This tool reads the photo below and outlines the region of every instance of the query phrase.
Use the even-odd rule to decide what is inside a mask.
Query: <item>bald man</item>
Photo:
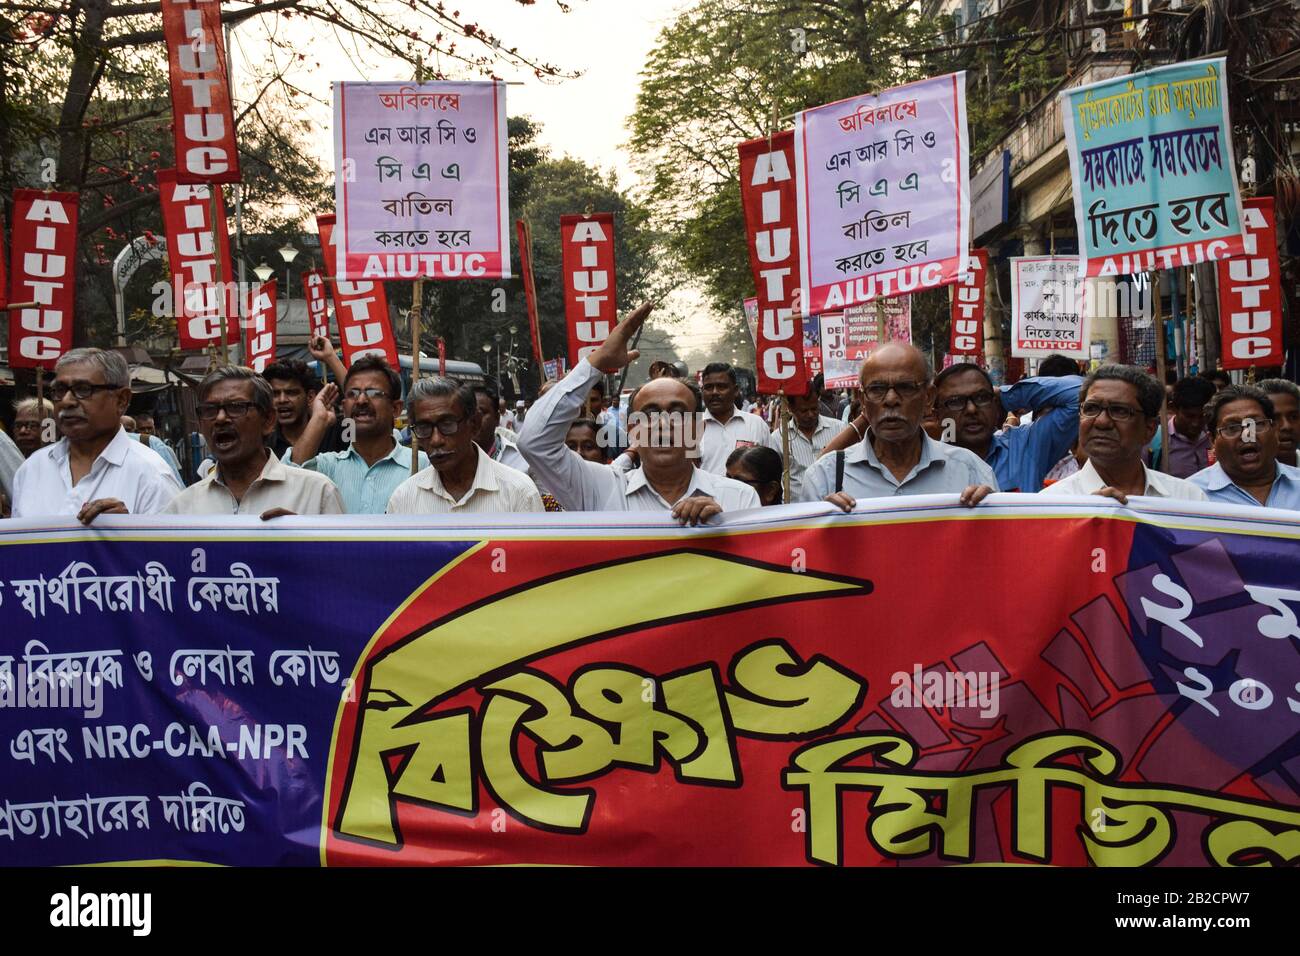
[[[565,378],[538,399],[522,424],[517,445],[539,486],[546,488],[566,511],[669,511],[680,523],[696,525],[723,511],[761,507],[756,491],[748,485],[695,467],[702,404],[699,392],[681,380],[666,377],[648,381],[631,395],[628,431],[631,446],[636,449],[642,467],[626,471],[583,459],[565,444],[569,428],[581,411],[593,382],[601,378],[601,369],[619,370],[637,359],[639,352],[627,346],[653,307],[646,303],[616,325],[605,343],[580,362]]]
[[[855,443],[843,451],[829,450],[809,469],[804,478],[803,495],[804,501],[828,501],[850,512],[858,499],[929,494],[956,493],[963,505],[973,506],[999,487],[991,467],[973,452],[929,438],[922,427],[926,409],[933,403],[935,390],[928,360],[922,352],[908,343],[890,343],[874,351],[864,363],[859,376],[868,426]]]

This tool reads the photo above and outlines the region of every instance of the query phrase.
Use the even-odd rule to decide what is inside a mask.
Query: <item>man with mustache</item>
[[[1057,495],[1102,495],[1126,503],[1130,494],[1187,500],[1206,500],[1205,491],[1188,481],[1147,468],[1143,462],[1143,453],[1158,428],[1164,389],[1156,379],[1135,366],[1105,365],[1092,372],[1084,381],[1080,391],[1079,443],[1088,460],[1078,472],[1049,486],[1042,493]]]
[[[379,355],[366,355],[355,361],[343,379],[343,415],[352,425],[353,441],[343,452],[316,452],[318,440],[334,425],[333,406],[339,390],[333,383],[326,385],[313,399],[311,420],[285,461],[322,474],[336,484],[349,514],[384,514],[394,490],[411,475],[410,461],[413,450],[397,443],[393,431],[395,418],[402,411],[401,382],[398,373]],[[419,468],[428,467],[428,457],[419,452]]]
[[[1189,481],[1204,490],[1210,500],[1236,504],[1300,510],[1300,469],[1277,460],[1278,432],[1275,406],[1269,395],[1255,387],[1230,385],[1214,395],[1205,408],[1206,421],[1214,442],[1216,463],[1191,476]]]
[[[174,498],[164,510],[168,513],[196,515],[257,514],[264,520],[287,514],[344,514],[343,501],[333,484],[321,474],[285,465],[265,446],[266,439],[275,427],[272,390],[266,380],[251,369],[237,366],[222,366],[209,373],[198,386],[196,411],[203,436],[217,463],[209,474]]]
[[[803,501],[829,501],[847,512],[855,507],[857,498],[949,493],[959,494],[961,504],[972,508],[998,487],[992,468],[969,450],[933,440],[921,428],[926,409],[934,400],[931,368],[923,352],[908,343],[890,343],[875,350],[865,361],[859,374],[867,425],[858,442],[845,451],[825,454],[804,474]]]
[[[544,511],[542,500],[532,480],[521,472],[491,459],[475,441],[482,421],[473,387],[436,376],[418,380],[409,391],[411,433],[427,456],[431,466],[404,480],[392,494],[387,507],[388,514],[494,514]]]
[[[50,388],[62,439],[31,454],[14,477],[13,517],[75,516],[86,525],[100,514],[144,514],[160,512],[181,489],[164,460],[128,435],[119,422],[131,399],[129,368],[121,354],[92,348],[70,350],[55,363],[55,379]]]

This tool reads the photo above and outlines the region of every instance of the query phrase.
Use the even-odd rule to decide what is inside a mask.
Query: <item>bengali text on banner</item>
[[[1224,58],[1175,64],[1062,91],[1059,95],[1069,156],[1080,251],[1077,265],[1081,275],[1118,275],[1185,266],[1242,254],[1242,213],[1232,148]]]
[[[804,316],[954,282],[966,269],[970,214],[964,73],[954,73],[832,103],[796,114],[794,140],[798,202],[799,282]]]
[[[485,279],[510,278],[508,177],[505,84],[500,82],[338,82],[334,84],[335,192],[337,223],[340,232],[337,275],[355,279]]]
[[[864,503],[850,516],[809,504],[728,516],[717,529],[680,529],[664,518],[610,526],[600,514],[481,517],[474,524],[292,518],[279,525],[110,516],[93,536],[21,521],[0,530],[0,630],[17,636],[0,658],[0,865],[166,861],[235,864],[907,865],[957,863],[1207,866],[1293,863],[1300,822],[1294,746],[1300,695],[1300,525],[1292,512],[1188,502],[1116,504],[1079,498],[995,495],[973,512],[946,495]],[[319,567],[348,565],[349,588],[322,586]],[[935,555],[980,553],[956,570]],[[1008,574],[1017,580],[1017,601],[1002,600]]]

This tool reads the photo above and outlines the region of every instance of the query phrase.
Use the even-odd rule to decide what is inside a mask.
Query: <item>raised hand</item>
[[[628,345],[654,307],[653,303],[647,302],[638,307],[615,326],[603,344],[588,355],[588,360],[595,368],[607,371],[616,371],[629,365],[639,357],[639,350],[629,349]]]

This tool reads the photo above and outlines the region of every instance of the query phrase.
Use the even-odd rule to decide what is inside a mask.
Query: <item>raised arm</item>
[[[317,337],[309,342],[309,351],[315,359],[324,363],[341,387],[346,375],[346,369],[336,352],[329,337]]]
[[[300,466],[309,463],[315,458],[326,433],[335,422],[336,417],[333,406],[338,394],[338,387],[333,383],[327,383],[315,396],[311,406],[309,420],[291,450],[292,454],[289,463]]]

